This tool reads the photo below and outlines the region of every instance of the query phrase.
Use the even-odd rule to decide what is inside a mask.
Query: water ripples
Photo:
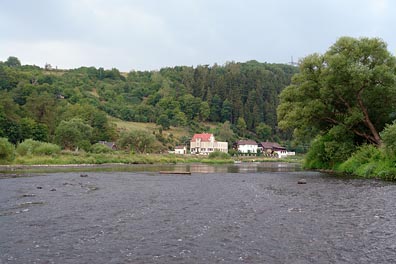
[[[392,263],[396,258],[396,231],[395,185],[377,181],[341,178],[315,172],[293,171],[264,172],[247,169],[237,173],[194,173],[190,176],[171,175],[163,176],[149,172],[90,172],[87,177],[81,178],[79,173],[54,173],[25,178],[6,178],[0,180],[0,263]],[[300,178],[307,179],[307,184],[302,185],[296,184]]]

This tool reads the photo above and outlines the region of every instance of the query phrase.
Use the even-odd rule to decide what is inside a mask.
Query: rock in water
[[[86,174],[81,174],[80,177],[88,177],[88,175]]]
[[[306,182],[307,184],[306,179],[300,179],[300,181],[299,179],[297,183],[300,184],[306,184]]]

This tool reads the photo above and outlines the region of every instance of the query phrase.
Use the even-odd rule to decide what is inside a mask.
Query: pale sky
[[[121,71],[140,70],[157,70],[163,67],[223,64],[230,61],[243,62],[250,60],[273,63],[289,63],[292,57],[294,61],[313,53],[323,53],[341,36],[364,37],[377,37],[383,39],[388,45],[388,49],[394,56],[396,52],[396,1],[387,0],[186,0],[0,0],[0,61],[4,61],[10,56],[17,56],[23,64],[33,64],[42,67],[47,63],[62,69],[77,68],[81,66],[103,67],[107,69],[116,68]]]

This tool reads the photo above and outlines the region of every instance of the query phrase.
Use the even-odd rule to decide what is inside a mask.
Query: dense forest
[[[298,67],[282,64],[273,64],[250,61],[243,63],[230,62],[223,65],[200,65],[196,67],[180,66],[152,71],[134,71],[123,73],[116,69],[108,69],[89,67],[67,70],[54,69],[48,64],[43,68],[30,65],[22,65],[18,58],[10,57],[5,61],[0,63],[0,137],[7,138],[12,144],[17,144],[27,139],[55,143],[66,149],[83,148],[101,140],[112,141],[119,139],[120,133],[108,117],[114,117],[125,121],[146,122],[156,123],[163,131],[173,127],[185,127],[191,133],[202,132],[206,123],[224,125],[233,131],[234,138],[252,138],[258,140],[283,140],[290,139],[291,133],[279,131],[277,127],[277,109],[279,102],[278,96],[284,88],[290,84],[292,75],[298,71]]]

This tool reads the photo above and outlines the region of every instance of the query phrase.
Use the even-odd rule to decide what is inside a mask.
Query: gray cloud
[[[294,60],[315,52],[324,53],[340,36],[369,37],[379,37],[388,43],[390,52],[395,53],[396,35],[391,31],[396,19],[392,16],[396,9],[396,4],[389,0],[352,0],[348,1],[334,0],[325,0],[321,1],[309,0],[296,1],[290,0],[248,0],[244,1],[224,0],[179,0],[157,1],[153,0],[137,1],[117,0],[113,1],[95,0],[40,0],[34,1],[6,0],[1,3],[0,14],[0,60],[4,60],[9,56],[17,56],[24,63],[42,66],[47,62],[62,68],[74,68],[82,66],[92,66],[109,68],[116,67],[123,71],[134,69],[145,70],[157,69],[168,66],[224,63],[228,61],[244,61],[252,59],[260,61],[288,63],[293,55]]]

